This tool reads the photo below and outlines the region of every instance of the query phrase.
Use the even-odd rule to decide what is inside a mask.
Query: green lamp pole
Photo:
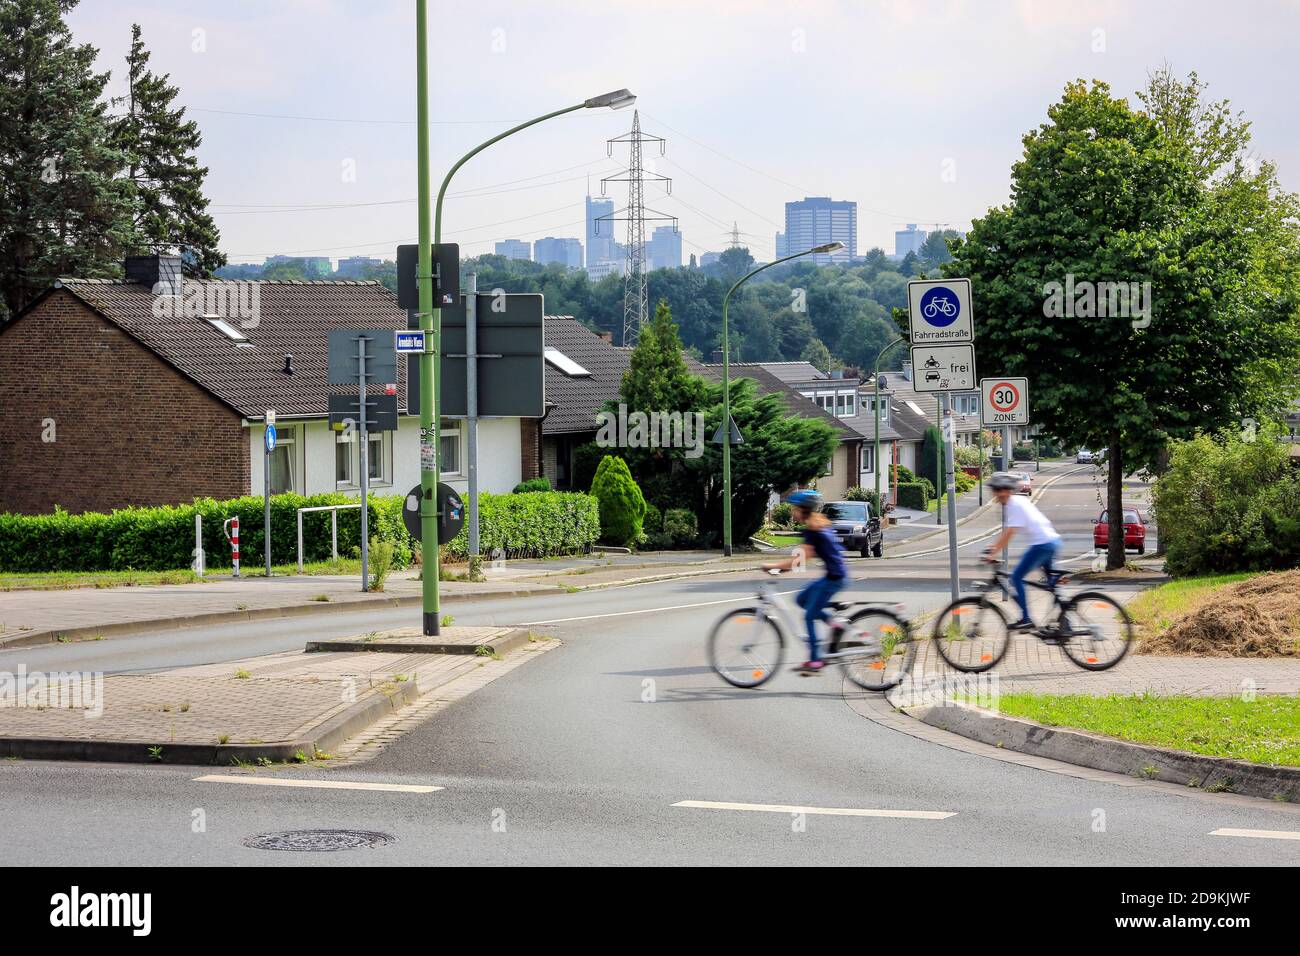
[[[428,79],[427,72],[427,0],[417,0],[417,133],[419,226],[418,249],[418,301],[420,324],[425,333],[425,350],[420,356],[422,589],[423,634],[439,634],[438,548],[436,491],[438,480],[439,418],[435,407],[440,340],[441,308],[434,303],[432,279],[432,248],[430,244]],[[514,127],[486,141],[459,159],[446,174],[437,195],[433,218],[432,243],[441,243],[442,204],[451,178],[471,158],[488,147],[517,132],[550,119],[584,108],[605,108],[620,109],[633,104],[636,98],[625,88],[543,115]]]
[[[724,297],[722,305],[722,332],[724,413],[722,425],[723,448],[723,548],[725,557],[733,554],[732,540],[731,483],[731,422],[729,376],[729,341],[728,306],[731,295],[745,282],[763,270],[794,259],[813,254],[825,254],[835,252],[845,248],[842,242],[833,242],[798,253],[780,258],[752,270],[734,283]]]
[[[878,352],[873,374],[874,392],[873,407],[875,432],[873,469],[875,477],[875,486],[876,502],[881,503],[880,430],[881,424],[880,401],[880,365],[884,356],[896,346],[905,341],[904,337],[898,336]],[[880,509],[883,513],[883,504],[879,504]]]

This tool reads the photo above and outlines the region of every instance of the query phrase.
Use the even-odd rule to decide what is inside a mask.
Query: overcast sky
[[[1181,74],[1193,69],[1254,122],[1254,151],[1278,163],[1285,186],[1300,189],[1300,136],[1295,105],[1300,6],[1298,0],[1130,0],[856,0],[602,0],[431,0],[433,181],[462,153],[513,123],[621,86],[636,92],[644,131],[666,137],[666,154],[647,148],[647,166],[673,179],[671,196],[649,186],[647,205],[680,221],[685,254],[725,248],[733,221],[759,259],[770,258],[787,200],[822,194],[859,203],[859,251],[878,245],[893,252],[893,232],[907,222],[961,227],[1008,197],[1010,164],[1021,154],[1020,140],[1074,77],[1103,79],[1125,96],[1143,85],[1148,70],[1166,60]],[[200,159],[210,167],[208,191],[230,261],[261,261],[267,254],[393,256],[393,246],[416,238],[414,0],[84,0],[69,18],[76,39],[96,45],[117,89],[132,22],[139,22],[156,71],[169,72],[205,136]],[[498,239],[583,235],[583,196],[627,162],[624,146],[607,158],[605,140],[630,129],[632,112],[604,110],[564,116],[492,147],[457,174],[445,212],[445,239],[460,241],[464,255],[490,252]],[[622,207],[627,187],[619,182],[607,190]]]

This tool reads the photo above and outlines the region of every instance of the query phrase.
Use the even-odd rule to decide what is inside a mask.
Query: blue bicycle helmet
[[[816,490],[798,490],[789,496],[787,503],[793,507],[807,508],[811,511],[816,511],[820,506],[822,502],[822,497]]]

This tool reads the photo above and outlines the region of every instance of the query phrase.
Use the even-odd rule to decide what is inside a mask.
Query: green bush
[[[385,540],[378,537],[371,537],[368,552],[368,569],[370,573],[370,589],[382,593],[388,575],[392,569],[394,553],[394,543],[390,540]]]
[[[1159,537],[1166,551],[1166,567],[1171,574],[1182,575],[1287,569],[1300,566],[1300,470],[1289,458],[1287,444],[1277,441],[1271,428],[1248,441],[1231,432],[1171,444],[1168,470],[1156,481],[1153,492],[1154,513],[1159,523]]]
[[[1031,461],[1035,459],[1035,449],[1032,442],[1023,442],[1013,446],[1012,453],[1013,461]]]
[[[771,523],[773,527],[784,529],[789,529],[793,523],[793,509],[787,502],[780,502],[771,509]]]
[[[869,503],[872,515],[879,518],[883,513],[881,507],[881,495],[877,495],[874,489],[869,489],[859,486],[855,486],[847,489],[844,500],[855,501],[861,501]]]
[[[925,484],[921,482],[911,482],[909,483],[900,483],[897,489],[897,507],[926,511],[930,497]]]
[[[643,521],[643,530],[647,535],[664,531],[664,515],[657,506],[647,501],[645,515]]]
[[[670,537],[675,547],[689,547],[694,545],[698,538],[698,522],[695,514],[687,509],[670,509],[663,515],[663,533]]]
[[[544,477],[537,477],[518,483],[511,492],[515,494],[541,492],[548,492],[552,490],[549,480]]]
[[[480,548],[482,555],[498,553],[507,558],[536,557],[579,553],[587,550],[600,536],[599,514],[596,500],[587,494],[551,491],[512,495],[479,494]],[[467,526],[441,550],[443,554],[455,560],[465,560],[468,556],[468,531]]]
[[[572,465],[571,486],[574,491],[588,492],[600,463],[609,453],[608,449],[603,448],[591,442],[573,448],[572,455]]]
[[[18,572],[128,570],[170,570],[193,565],[195,514],[201,515],[206,566],[213,569],[229,565],[231,549],[222,529],[225,519],[239,517],[242,562],[245,567],[261,566],[265,539],[263,500],[259,495],[226,500],[198,499],[187,505],[125,508],[108,514],[94,513],[72,514],[59,510],[47,515],[0,514],[0,570]],[[288,494],[271,497],[272,563],[293,563],[297,556],[296,512],[298,508],[354,503],[359,500],[339,493],[308,496]],[[369,499],[370,532],[375,536],[394,542],[394,566],[406,566],[411,558],[410,543],[401,519],[401,496]],[[312,561],[330,558],[330,517],[328,511],[304,514],[303,530],[304,560]],[[337,512],[339,549],[344,554],[360,537],[360,511],[353,508]]]
[[[626,461],[616,456],[608,455],[602,459],[593,480],[591,493],[597,500],[599,508],[601,540],[609,545],[631,547],[641,542],[646,506],[645,499],[632,477]]]

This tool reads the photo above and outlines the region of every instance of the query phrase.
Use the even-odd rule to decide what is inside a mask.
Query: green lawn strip
[[[1199,605],[1215,591],[1227,585],[1255,576],[1255,571],[1227,574],[1192,577],[1171,581],[1141,593],[1128,603],[1127,607],[1137,627],[1139,636],[1155,636],[1165,631],[1177,617]]]
[[[231,567],[208,567],[208,578],[200,578],[191,568],[157,571],[41,572],[0,572],[0,591],[25,590],[57,590],[87,587],[106,588],[131,586],[188,584],[211,580],[214,575],[229,576]],[[304,563],[303,575],[360,575],[360,561],[356,559],[338,559]],[[243,578],[264,576],[264,566],[245,563],[240,571]],[[280,575],[297,575],[297,564],[273,565],[273,573]]]
[[[1076,728],[1139,743],[1211,756],[1232,758],[1262,764],[1300,766],[1300,696],[1259,695],[1249,702],[1238,696],[1140,695],[1112,695],[1104,697],[1020,693],[999,695],[997,703],[1001,714],[1026,718],[1045,725]]]

